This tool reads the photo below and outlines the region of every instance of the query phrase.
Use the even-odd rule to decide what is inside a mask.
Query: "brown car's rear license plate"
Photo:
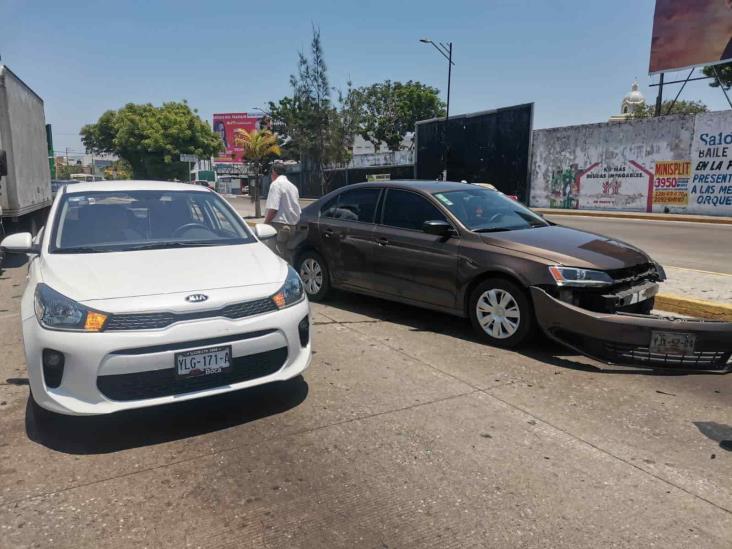
[[[681,355],[690,355],[694,353],[696,335],[691,333],[657,331],[652,331],[649,351],[656,354]]]

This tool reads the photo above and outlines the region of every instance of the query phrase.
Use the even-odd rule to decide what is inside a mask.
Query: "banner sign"
[[[729,113],[705,113],[697,115],[691,155],[693,168],[690,185],[688,212],[713,215],[732,215],[732,133]]]
[[[696,66],[722,63],[732,58],[732,2],[725,0],[656,0],[649,70],[650,74],[679,70]]]
[[[224,150],[219,156],[215,158],[215,162],[228,162],[241,163],[243,159],[243,148],[236,145],[235,138],[235,134],[236,130],[242,130],[249,132],[259,129],[259,122],[262,116],[253,114],[243,113],[223,113],[223,114],[213,114],[213,129],[222,139],[224,146]]]
[[[688,188],[691,171],[691,161],[657,161],[655,164],[655,175],[653,191],[653,205],[661,208],[668,207],[671,209],[685,209],[688,203]]]

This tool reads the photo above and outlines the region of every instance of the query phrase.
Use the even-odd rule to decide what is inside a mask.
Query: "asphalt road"
[[[466,321],[368,298],[338,295],[326,305],[314,305],[314,360],[303,379],[220,397],[100,418],[64,418],[40,430],[27,406],[28,391],[17,308],[24,283],[24,266],[0,274],[0,546],[5,547],[461,547],[729,547],[732,526],[732,375],[657,375],[631,369],[608,369],[538,338],[520,353],[500,350],[475,342]]]
[[[732,225],[719,225],[703,223],[668,221],[621,219],[559,215],[551,214],[546,217],[556,223],[614,237],[631,243],[645,250],[661,263],[669,266],[732,274]]]

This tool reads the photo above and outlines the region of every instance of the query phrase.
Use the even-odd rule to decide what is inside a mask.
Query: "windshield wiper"
[[[502,227],[494,227],[492,228],[484,228],[474,229],[473,232],[477,233],[481,233],[500,232],[509,231],[513,230],[513,229]]]
[[[204,242],[186,242],[175,241],[171,242],[164,242],[152,243],[128,247],[124,248],[119,251],[129,251],[148,250],[159,249],[176,248],[199,247],[205,247],[216,246],[218,243]]]
[[[115,250],[101,248],[89,247],[71,247],[69,248],[57,248],[55,251],[58,253],[66,253],[70,254],[85,253],[107,253]]]

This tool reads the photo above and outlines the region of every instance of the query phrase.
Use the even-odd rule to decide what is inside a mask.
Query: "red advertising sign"
[[[732,58],[732,0],[656,0],[649,73],[655,73],[678,70],[695,66],[719,64]]]
[[[245,113],[223,113],[223,114],[213,114],[213,129],[221,138],[224,144],[224,150],[215,160],[215,162],[231,162],[240,163],[243,159],[243,149],[235,144],[235,130],[241,129],[250,132],[258,128],[261,116]]]

